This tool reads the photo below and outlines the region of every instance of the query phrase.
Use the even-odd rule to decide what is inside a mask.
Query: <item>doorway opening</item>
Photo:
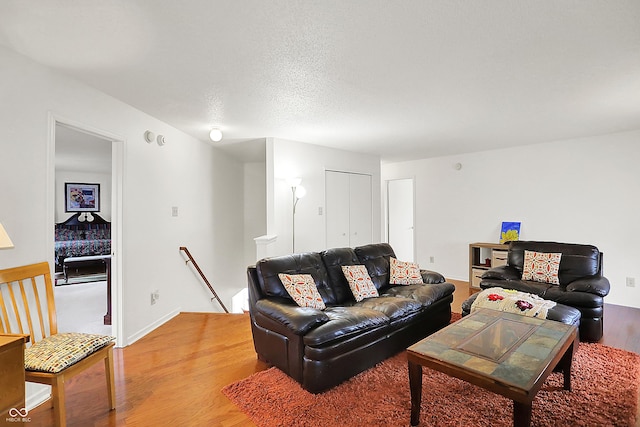
[[[53,258],[56,305],[59,331],[95,333],[120,337],[119,305],[120,285],[119,263],[116,257],[118,244],[120,184],[119,173],[121,161],[122,141],[108,135],[78,126],[54,120],[52,137],[53,169],[53,200],[50,204],[54,223]]]

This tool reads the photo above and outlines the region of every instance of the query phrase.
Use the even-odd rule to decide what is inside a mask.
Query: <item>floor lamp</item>
[[[292,253],[295,253],[295,220],[296,208],[298,201],[306,195],[306,189],[300,185],[302,179],[298,178],[292,181],[292,187],[291,185],[292,194]]]

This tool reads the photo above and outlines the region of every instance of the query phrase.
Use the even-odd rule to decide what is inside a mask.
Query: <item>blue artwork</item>
[[[519,222],[502,222],[500,241],[501,244],[506,243],[510,241],[515,241],[519,240],[519,236],[521,223]]]

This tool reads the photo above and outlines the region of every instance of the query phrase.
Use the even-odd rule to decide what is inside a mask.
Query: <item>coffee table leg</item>
[[[563,356],[559,364],[562,370],[564,379],[564,389],[570,391],[571,391],[571,371],[572,365],[573,355],[578,345],[578,340],[577,337],[567,350]]]
[[[416,426],[419,424],[420,410],[422,394],[422,366],[410,361],[408,363],[408,369],[410,389],[411,399],[411,425]]]
[[[532,403],[527,404],[519,402],[513,401],[514,413],[514,427],[530,427],[532,408]]]

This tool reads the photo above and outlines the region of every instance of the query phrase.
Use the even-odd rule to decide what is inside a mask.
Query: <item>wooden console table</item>
[[[29,336],[19,335],[10,335],[0,334],[0,414],[1,420],[9,416],[9,411],[13,408],[20,410],[25,407],[25,379],[24,356],[24,344],[29,341]]]

